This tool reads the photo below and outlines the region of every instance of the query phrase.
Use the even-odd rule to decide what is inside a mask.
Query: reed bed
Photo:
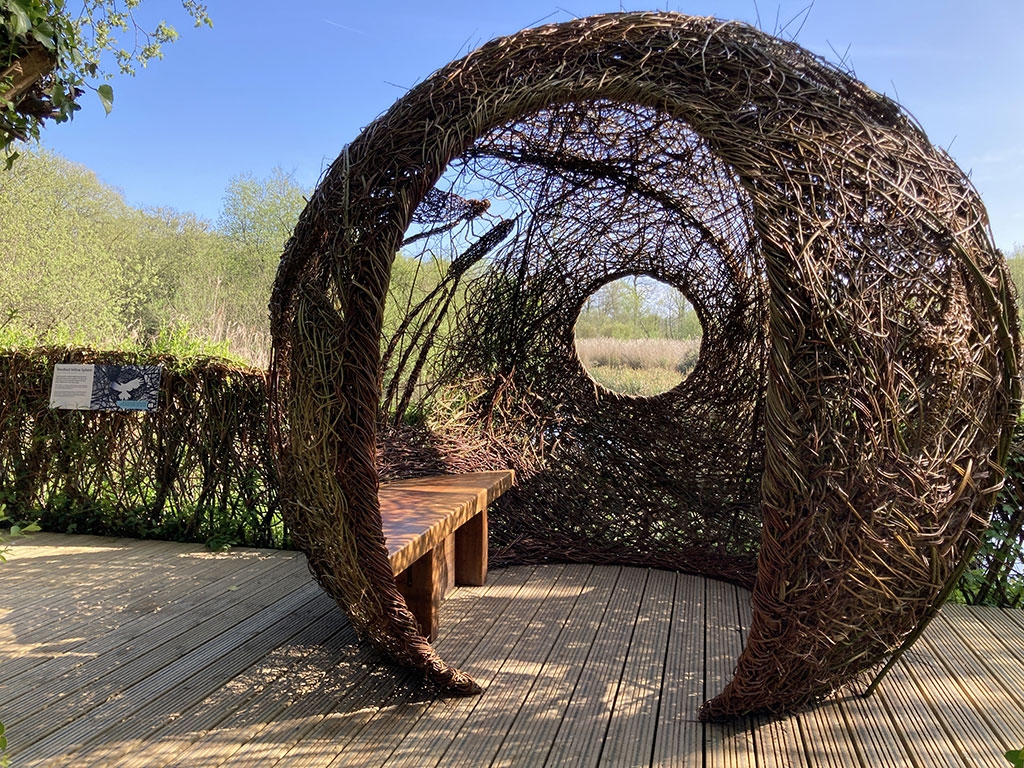
[[[682,377],[693,369],[700,352],[700,339],[681,340],[648,338],[642,339],[617,339],[608,337],[576,338],[576,350],[583,365],[590,371],[599,367],[620,367],[636,370],[665,369],[675,371]]]

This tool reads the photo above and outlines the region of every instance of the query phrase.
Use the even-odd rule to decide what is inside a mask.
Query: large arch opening
[[[416,300],[392,298],[382,341],[381,477],[391,479],[429,472],[458,472],[510,467],[517,471],[517,487],[499,502],[491,521],[492,561],[499,564],[557,559],[657,566],[716,576],[752,587],[759,541],[759,483],[763,468],[762,410],[767,370],[767,281],[749,198],[736,175],[687,124],[661,109],[590,99],[543,108],[489,130],[452,161],[412,215],[396,265],[428,278]],[[582,310],[598,290],[640,278],[684,294],[701,330],[700,364],[657,398],[633,398],[594,383],[578,355],[575,331]]]
[[[273,298],[272,406],[287,514],[315,574],[369,639],[446,690],[468,692],[472,681],[442,661],[418,633],[389,573],[375,489],[381,476],[501,465],[519,468],[520,485],[504,497],[492,528],[497,559],[588,559],[694,570],[754,586],[753,625],[733,682],[701,711],[705,718],[800,707],[875,664],[925,617],[983,521],[999,476],[1019,395],[1016,317],[1004,263],[988,237],[983,207],[964,176],[896,105],[806,51],[741,24],[669,14],[614,14],[529,30],[484,46],[413,89],[344,150],[313,196],[283,257]],[[572,329],[583,303],[601,284],[638,273],[677,287],[691,300],[704,329],[700,362],[681,385],[656,398],[627,398],[593,386],[575,354]],[[426,246],[441,275],[394,323],[386,311],[396,256]]]

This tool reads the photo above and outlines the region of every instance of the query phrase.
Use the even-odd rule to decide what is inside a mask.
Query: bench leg
[[[455,531],[455,584],[480,587],[485,583],[488,566],[488,526],[486,509],[473,517]]]
[[[448,579],[448,560],[446,556],[445,547],[443,543],[421,557],[397,577],[396,582],[410,610],[417,620],[421,633],[429,640],[433,640],[438,630],[438,613]]]

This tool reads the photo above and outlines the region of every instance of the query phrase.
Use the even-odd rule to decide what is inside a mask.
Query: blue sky
[[[290,4],[265,0],[207,0],[214,29],[194,29],[176,0],[144,0],[142,17],[166,20],[177,27],[182,37],[136,78],[114,78],[115,108],[107,118],[92,93],[72,123],[45,128],[43,145],[94,170],[104,182],[120,189],[131,205],[172,207],[216,222],[227,182],[245,172],[262,178],[278,165],[304,186],[314,186],[322,170],[360,130],[410,88],[438,68],[492,38],[538,24],[617,10],[667,10],[746,21],[782,35],[835,62],[843,58],[862,82],[897,99],[920,121],[933,143],[948,149],[979,189],[989,211],[996,243],[1007,252],[1024,243],[1024,71],[1020,53],[1024,31],[1024,0],[776,0],[694,0],[653,5],[621,0],[390,0],[306,0]]]

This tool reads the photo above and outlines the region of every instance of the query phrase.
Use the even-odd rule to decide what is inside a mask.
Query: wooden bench
[[[513,485],[514,473],[510,470],[408,479],[382,485],[378,491],[384,533],[396,582],[425,637],[433,640],[438,628],[438,609],[447,591],[455,585],[484,585],[488,561],[487,506]]]

